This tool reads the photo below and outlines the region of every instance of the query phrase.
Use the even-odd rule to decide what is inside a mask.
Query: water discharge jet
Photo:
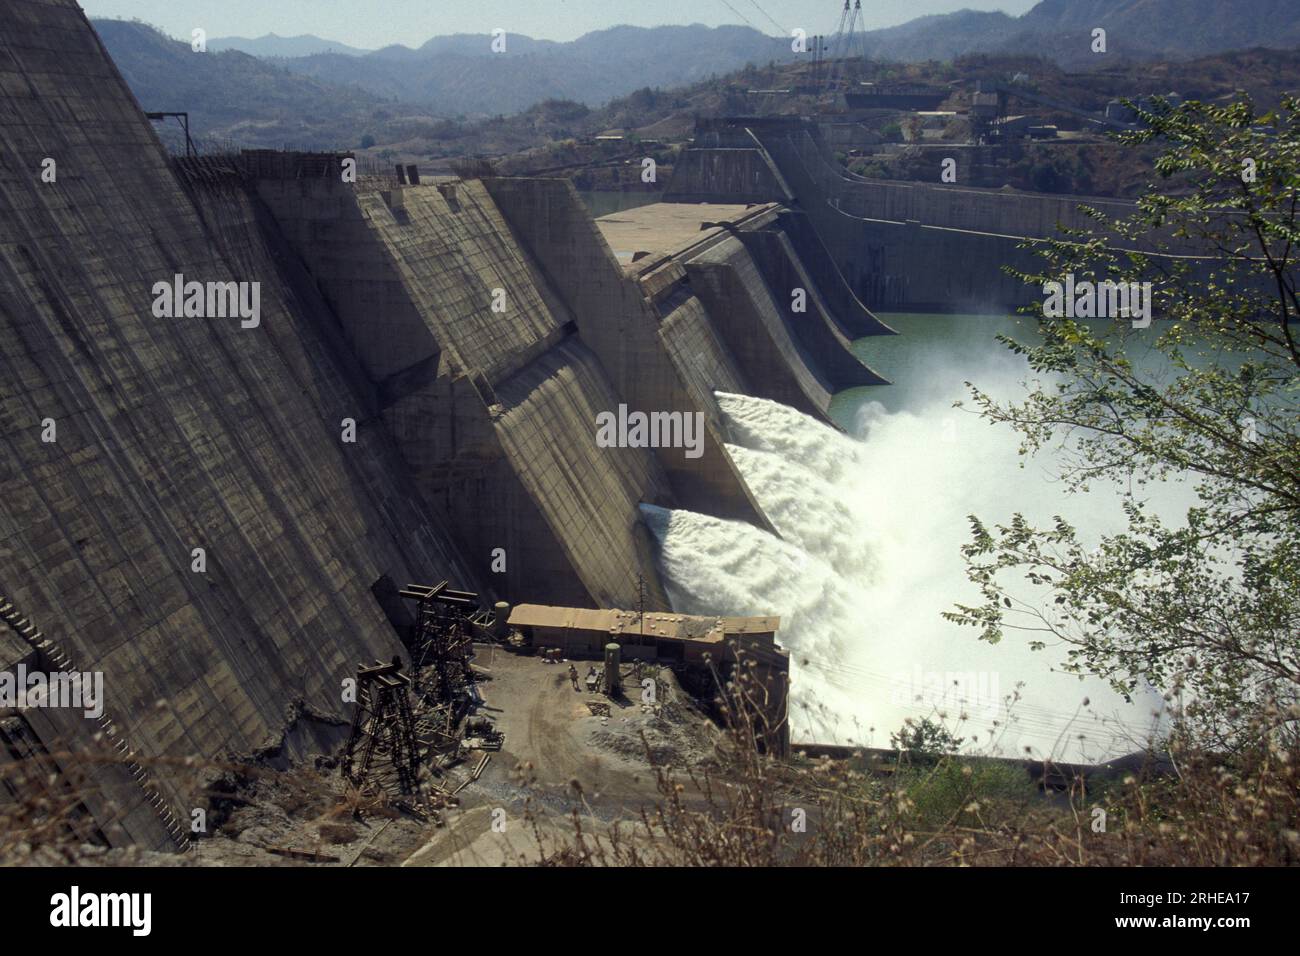
[[[1063,760],[1102,760],[1140,749],[1151,735],[1162,700],[1153,690],[1126,701],[1097,678],[1083,679],[1057,669],[1065,654],[1059,646],[1035,653],[1014,634],[991,646],[939,617],[955,603],[972,597],[958,548],[965,538],[967,511],[1000,519],[1018,509],[1034,520],[1059,500],[1039,469],[1016,469],[1015,438],[1008,432],[951,427],[949,413],[888,412],[875,403],[858,409],[862,440],[846,436],[793,409],[763,399],[720,393],[717,397],[734,443],[727,449],[780,537],[747,525],[681,511],[642,508],[661,546],[661,563],[675,609],[691,613],[781,614],[783,643],[791,652],[793,738],[887,746],[906,718],[939,717],[972,747],[1005,755],[1053,756]]]

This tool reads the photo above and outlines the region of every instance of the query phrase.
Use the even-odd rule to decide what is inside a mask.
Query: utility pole
[[[643,574],[638,571],[638,607],[640,627],[640,636],[644,639],[645,594],[645,582]]]

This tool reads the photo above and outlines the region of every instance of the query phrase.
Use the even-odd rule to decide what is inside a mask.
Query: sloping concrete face
[[[823,371],[833,393],[855,387],[886,384],[886,380],[863,364],[852,351],[851,342],[840,329],[820,291],[795,251],[789,236],[769,223],[769,228],[740,231],[737,235],[758,266],[777,307],[786,316],[786,326],[804,354],[810,356]]]
[[[742,141],[739,147],[710,147],[700,144],[682,153],[675,164],[667,200],[678,203],[756,203],[776,201],[792,201],[794,196],[775,165],[765,152],[754,148],[755,142]]]
[[[891,333],[852,294],[820,244],[807,242],[807,237],[786,233],[790,213],[778,204],[692,203],[656,203],[602,217],[597,223],[628,274],[635,277],[660,324],[661,335],[673,329],[665,317],[688,302],[698,304],[712,335],[696,344],[709,351],[709,340],[715,341],[726,362],[703,356],[703,366],[717,377],[746,379],[753,394],[781,401],[826,420],[831,397],[838,390],[887,383],[856,356],[849,336]],[[669,348],[685,381],[698,384],[700,374],[684,369],[682,348]],[[801,240],[813,255],[806,261],[795,244]],[[731,390],[728,385],[713,385],[705,405],[713,406],[712,390]]]
[[[723,424],[714,394],[718,391],[733,393],[748,393],[750,388],[730,351],[723,342],[699,298],[681,289],[676,294],[670,293],[657,303],[664,314],[659,330],[659,336],[676,372],[709,416],[710,423],[722,429]],[[685,280],[685,271],[678,263],[672,263],[681,280]]]
[[[495,421],[499,439],[522,484],[536,503],[597,607],[611,607],[637,593],[638,574],[646,578],[658,603],[667,606],[649,551],[645,548],[638,504],[671,505],[672,499],[668,482],[654,455],[646,448],[600,447],[596,440],[596,415],[618,408],[619,401],[592,353],[572,338],[496,389],[502,407]]]
[[[255,185],[285,237],[303,259],[326,299],[331,303],[370,377],[381,384],[443,355],[448,374],[475,372],[492,384],[514,373],[562,339],[566,320],[536,269],[512,240],[509,231],[480,183],[459,181],[387,188],[348,184],[338,175],[307,180],[258,176]]]
[[[805,212],[786,209],[779,214],[780,229],[797,253],[800,265],[806,270],[819,295],[826,304],[830,316],[843,334],[851,340],[865,336],[898,334],[869,310],[857,296]]]
[[[559,341],[567,318],[559,313],[542,280],[517,244],[481,182],[453,181],[439,188],[428,185],[400,187],[384,192],[364,192],[358,197],[361,210],[387,250],[416,306],[438,342],[454,357],[459,370],[475,370],[493,384],[516,372]]]
[[[685,264],[692,285],[749,381],[763,383],[759,393],[828,422],[833,385],[817,363],[804,351],[788,325],[783,309],[774,301],[749,253],[738,238],[730,237],[688,260]]]
[[[269,209],[283,237],[305,264],[317,289],[338,316],[345,337],[369,379],[383,390],[400,387],[402,374],[429,364],[437,365],[441,355],[440,343],[432,336],[401,272],[375,239],[365,211],[354,190],[338,178],[293,179],[262,176],[255,180],[256,193]],[[379,194],[373,195],[374,203],[383,204]]]
[[[671,491],[652,451],[595,447],[597,413],[617,410],[621,400],[602,366],[577,340],[575,322],[547,276],[513,236],[483,183],[457,180],[385,189],[344,184],[341,176],[312,181],[258,177],[257,190],[312,273],[380,394],[382,417],[425,499],[441,513],[479,575],[510,601],[537,600],[559,593],[576,604],[625,603],[637,594],[639,575],[650,584],[650,596],[666,603],[653,561],[638,540],[639,502],[672,504]]]
[[[392,656],[400,645],[369,589],[380,576],[469,580],[439,524],[402,479],[366,405],[305,302],[255,239],[246,197],[225,200],[204,219],[181,187],[162,148],[77,6],[69,0],[2,0],[0,95],[0,399],[0,582],[6,594],[83,670],[104,672],[106,710],[134,749],[145,757],[204,755],[282,745],[291,757],[319,748],[345,714],[339,685],[361,659]],[[188,280],[261,283],[260,323],[244,329],[239,318],[154,317],[154,287],[179,273]],[[161,786],[174,811],[188,817],[189,796],[161,769]],[[325,716],[291,733],[286,714],[297,708]],[[128,815],[139,795],[117,786],[111,796]],[[360,422],[356,445],[340,440],[344,416]],[[167,842],[158,827],[128,837],[151,846]],[[53,183],[40,178],[47,157],[57,164]],[[205,569],[196,571],[195,548],[203,549]]]
[[[698,334],[689,344],[702,350],[688,361],[711,371],[708,376],[684,371],[686,348],[668,344],[676,331],[665,332],[659,315],[639,283],[629,278],[569,182],[558,180],[494,179],[484,181],[517,239],[545,272],[577,326],[582,340],[601,362],[617,394],[631,410],[704,416],[703,448],[698,457],[685,448],[659,448],[654,455],[667,476],[678,506],[767,526],[722,446],[723,434],[712,390],[731,388],[739,377],[716,336]]]

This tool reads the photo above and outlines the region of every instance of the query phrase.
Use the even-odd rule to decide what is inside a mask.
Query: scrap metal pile
[[[403,598],[417,602],[415,620],[406,639],[411,665],[408,672],[400,658],[358,667],[356,712],[342,762],[343,776],[360,789],[387,793],[394,805],[441,824],[440,809],[455,802],[455,794],[481,775],[489,759],[486,753],[473,761],[475,767],[466,779],[454,783],[448,771],[463,762],[468,751],[500,750],[501,736],[486,717],[470,715],[480,701],[471,664],[474,636],[484,627],[477,594],[450,589],[445,581],[433,586],[409,585],[399,592]]]

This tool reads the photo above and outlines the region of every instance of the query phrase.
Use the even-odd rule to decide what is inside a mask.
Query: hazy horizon
[[[140,19],[177,38],[188,38],[195,27],[204,29],[210,39],[230,37],[256,38],[273,33],[283,38],[307,34],[354,47],[373,50],[396,44],[416,48],[435,36],[462,33],[490,34],[495,28],[540,39],[566,42],[593,31],[621,25],[652,27],[666,25],[749,26],[771,35],[786,35],[796,27],[811,33],[833,34],[842,12],[841,0],[664,0],[651,4],[628,0],[549,0],[545,5],[524,5],[508,0],[371,0],[285,0],[270,6],[259,0],[79,0],[88,17]],[[1034,6],[1038,0],[915,0],[880,3],[870,0],[862,6],[867,29],[894,26],[922,16],[972,9],[1020,15]]]

